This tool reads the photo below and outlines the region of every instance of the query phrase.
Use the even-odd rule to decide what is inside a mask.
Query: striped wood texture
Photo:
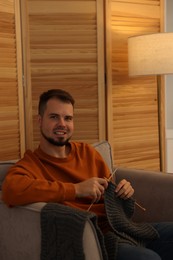
[[[156,1],[142,0],[121,0],[117,1],[107,0],[107,25],[108,31],[107,38],[108,52],[111,53],[107,55],[108,73],[108,138],[112,145],[114,154],[114,164],[125,167],[158,170],[160,169],[159,135],[158,112],[158,94],[156,77],[148,76],[143,77],[129,78],[128,74],[127,41],[128,37],[143,34],[156,33],[161,31],[162,11],[163,7],[160,0]]]
[[[76,100],[75,113],[75,132],[73,139],[90,143],[96,142],[105,138],[105,109],[104,74],[104,52],[103,17],[103,0],[81,1],[52,1],[48,0],[37,1],[27,0],[28,8],[28,17],[30,53],[31,60],[30,64],[31,70],[31,90],[32,107],[28,104],[27,108],[28,112],[32,117],[33,123],[33,134],[28,141],[27,147],[34,148],[38,145],[39,139],[39,132],[37,120],[37,108],[39,95],[43,92],[51,88],[62,88],[70,92]],[[27,130],[32,125],[32,121],[28,121],[28,125]]]
[[[19,109],[20,105],[22,109],[22,102],[21,97],[19,93],[19,89],[21,86],[21,56],[20,37],[20,28],[18,27],[19,31],[15,29],[18,22],[18,1],[12,0],[1,0],[0,3],[0,161],[20,158],[23,151],[24,134],[20,132],[23,128],[23,118],[22,113]],[[19,38],[19,42],[17,42],[18,36]],[[20,51],[17,54],[17,49]]]

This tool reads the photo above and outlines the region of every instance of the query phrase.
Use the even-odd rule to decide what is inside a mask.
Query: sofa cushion
[[[107,141],[104,141],[100,142],[93,144],[94,148],[99,152],[107,164],[111,172],[113,172],[113,166],[112,153],[111,146]]]
[[[7,161],[5,162],[0,162],[0,191],[1,189],[2,183],[9,168],[13,165],[14,165],[14,161]]]

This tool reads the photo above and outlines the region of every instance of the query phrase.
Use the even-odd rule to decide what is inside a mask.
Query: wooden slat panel
[[[114,149],[114,163],[118,166],[156,170],[160,169],[159,137],[157,85],[155,77],[148,77],[128,78],[128,71],[127,42],[128,37],[141,34],[155,33],[160,31],[160,1],[125,1],[109,1],[111,6],[110,8],[111,44],[112,47],[111,52],[112,57],[111,66],[111,78],[112,88],[108,90],[112,95],[111,103],[112,105],[112,115],[108,115],[109,127],[110,134],[109,137]]]
[[[52,14],[57,14],[57,10],[58,10],[58,14],[65,14],[63,13],[70,14],[84,14],[88,13],[88,14],[92,13],[96,13],[96,8],[95,1],[52,1],[48,0],[46,1],[30,1],[29,4],[29,9],[31,14]]]
[[[146,3],[142,3],[142,1],[135,2],[137,1],[132,1],[129,3],[126,1],[122,2],[122,3],[118,1],[113,1],[112,4],[112,15],[124,17],[138,17],[140,18],[145,17],[155,19],[159,19],[160,17],[160,7],[158,4],[160,3],[157,1],[151,1],[154,3],[152,4],[147,1],[144,2]]]
[[[20,142],[19,119],[18,94],[18,78],[17,65],[16,42],[15,22],[14,5],[14,1],[5,0],[1,0],[0,5],[0,13],[1,11],[0,20],[0,161],[7,160],[16,159],[20,157]]]
[[[39,137],[39,131],[37,121],[37,102],[41,92],[53,88],[62,88],[72,93],[76,100],[75,117],[75,130],[74,139],[80,141],[85,141],[91,143],[97,142],[100,138],[99,133],[99,98],[98,73],[99,69],[98,60],[98,37],[97,24],[98,20],[97,11],[97,1],[91,1],[34,1],[28,0],[29,23],[31,66],[32,99],[33,129],[34,148],[38,145]],[[102,52],[100,55],[104,54],[102,46]],[[104,116],[102,115],[103,121],[104,123]],[[102,73],[101,77],[105,78]],[[105,64],[100,65],[104,67]],[[102,43],[103,46],[103,38]]]

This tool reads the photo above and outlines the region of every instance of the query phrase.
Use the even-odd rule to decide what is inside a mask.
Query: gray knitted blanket
[[[41,242],[41,260],[84,260],[85,258],[83,247],[83,233],[85,224],[87,220],[91,221],[94,226],[102,249],[103,259],[115,260],[117,253],[119,243],[128,243],[137,246],[144,246],[146,241],[158,238],[158,233],[152,226],[146,223],[143,224],[135,223],[131,220],[134,210],[134,200],[130,199],[126,200],[120,199],[115,196],[115,185],[110,182],[104,196],[104,203],[107,216],[107,220],[110,226],[110,231],[104,237],[97,224],[97,219],[96,215],[90,212],[80,210],[59,204],[55,203],[47,203],[41,212],[41,229],[42,233]]]
[[[41,260],[85,260],[85,257],[83,247],[83,234],[86,221],[90,221],[94,225],[97,236],[102,249],[103,258],[106,260],[108,259],[106,251],[104,244],[104,239],[102,234],[100,230],[97,225],[97,219],[96,215],[90,212],[80,210],[66,206],[56,203],[47,203],[43,208],[41,212]]]

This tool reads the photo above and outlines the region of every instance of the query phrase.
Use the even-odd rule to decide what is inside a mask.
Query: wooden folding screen
[[[158,97],[158,92],[156,78],[149,76],[134,78],[129,78],[128,73],[127,41],[128,37],[143,34],[157,33],[161,31],[163,6],[162,1],[150,1],[142,0],[138,1],[134,0],[129,1],[121,0],[116,1],[108,0],[106,9],[107,19],[106,21],[107,25],[107,52],[108,96],[108,138],[112,145],[114,153],[114,165],[128,167],[146,169],[160,170],[159,124]]]
[[[19,5],[19,1],[11,0],[1,0],[0,3],[0,161],[6,160],[17,159],[23,154],[24,146],[24,134],[23,119],[22,84],[21,85],[22,76],[21,69],[22,71],[21,62],[21,45],[20,28]]]
[[[24,137],[26,132],[26,148],[35,148],[39,141],[39,131],[37,121],[37,109],[39,94],[51,88],[62,88],[72,93],[76,100],[75,117],[75,130],[74,139],[92,143],[108,138],[112,146],[114,154],[114,164],[128,167],[159,170],[160,166],[158,102],[158,91],[155,77],[141,77],[133,79],[128,77],[127,40],[129,36],[141,34],[159,32],[163,23],[162,17],[164,0],[117,0],[78,0],[74,1],[68,0],[21,0],[0,0],[0,49],[1,53],[0,64],[0,130],[1,160],[10,159],[15,159],[21,156],[25,147],[25,141]],[[21,67],[22,61],[21,57],[19,11],[19,2],[22,6],[22,15],[23,73],[24,96],[21,81]],[[25,119],[25,129],[23,125],[23,115]],[[25,112],[23,106],[23,99],[25,104]],[[104,114],[107,113],[107,122]],[[107,112],[105,108],[107,104]]]
[[[37,108],[39,95],[43,92],[51,88],[62,88],[70,92],[76,100],[75,113],[75,133],[73,139],[93,143],[105,138],[105,100],[104,77],[104,58],[103,11],[103,0],[83,1],[52,1],[48,0],[36,1],[27,0],[26,3],[28,5],[23,7],[23,12],[28,20],[26,23],[28,27],[27,35],[29,41],[29,45],[30,56],[27,60],[31,71],[31,95],[32,107],[31,102],[27,103],[27,113],[32,116],[31,120],[27,120],[26,130],[33,134],[28,134],[27,147],[32,148],[38,146],[39,136],[39,131],[37,121]],[[30,130],[33,125],[33,131]]]

